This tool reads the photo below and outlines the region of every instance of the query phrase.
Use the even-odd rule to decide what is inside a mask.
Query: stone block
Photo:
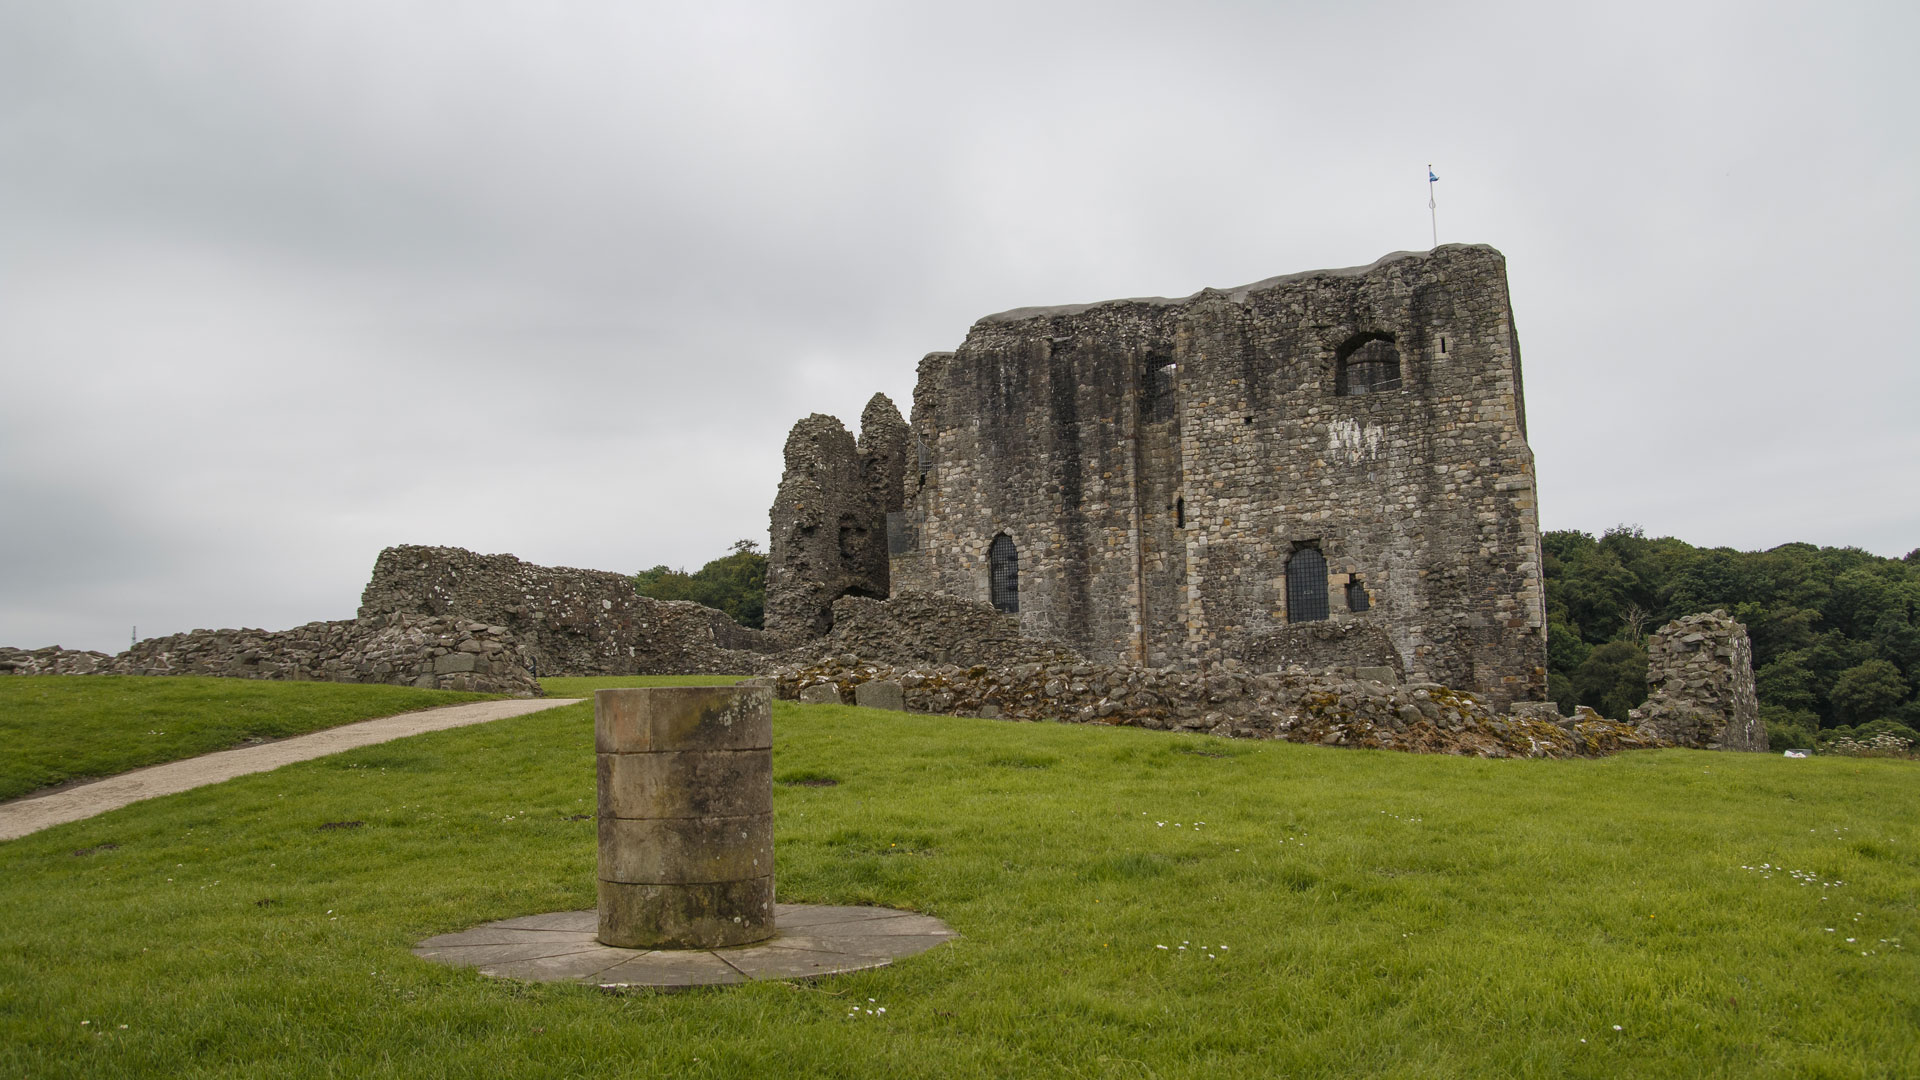
[[[855,704],[861,707],[899,711],[905,711],[904,690],[899,682],[890,680],[875,680],[859,684],[855,689]]]
[[[470,672],[475,670],[477,657],[473,653],[451,652],[436,657],[434,661],[434,670],[436,674],[447,674],[461,672]]]
[[[683,818],[732,817],[771,812],[771,754],[765,750],[695,751],[636,754],[600,754],[597,761],[601,814],[605,817],[630,818]]]
[[[773,870],[773,826],[770,812],[741,817],[624,819],[619,817],[599,823],[599,876],[602,881],[645,884],[692,884],[769,876]]]
[[[1355,677],[1359,680],[1394,685],[1398,682],[1397,676],[1393,668],[1385,666],[1360,666],[1355,668]]]
[[[622,948],[712,948],[746,944],[767,939],[775,933],[774,880],[771,874],[759,878],[698,884],[647,884],[598,881],[599,942]]]
[[[659,697],[647,689],[610,689],[595,691],[596,749],[602,753],[638,753],[656,750],[759,749],[771,747],[771,690],[763,687],[685,687],[670,699]]]
[[[798,701],[803,704],[843,704],[840,692],[832,682],[816,684],[801,688],[798,692]]]

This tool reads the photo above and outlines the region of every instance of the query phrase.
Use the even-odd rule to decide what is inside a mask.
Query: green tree
[[[1906,697],[1909,689],[1895,664],[1883,659],[1870,659],[1843,672],[1834,683],[1830,696],[1835,712],[1842,720],[1856,725],[1883,718],[1891,708]]]
[[[733,545],[729,554],[709,562],[693,574],[659,565],[635,575],[634,582],[640,594],[661,600],[690,600],[721,611],[742,625],[758,628],[763,625],[767,560],[754,540],[742,539]]]
[[[1648,694],[1646,652],[1631,640],[1615,640],[1595,647],[1572,675],[1572,683],[1580,702],[1615,720],[1626,720],[1630,710],[1644,702]]]

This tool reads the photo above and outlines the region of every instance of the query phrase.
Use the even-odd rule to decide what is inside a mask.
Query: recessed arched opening
[[[1175,416],[1178,368],[1176,363],[1164,355],[1151,355],[1147,358],[1141,398],[1142,413],[1147,422],[1156,423],[1171,421]]]
[[[1016,545],[1008,534],[1002,533],[991,542],[989,553],[990,595],[992,605],[999,611],[1016,614],[1019,609],[1018,556]]]
[[[1286,564],[1287,618],[1289,623],[1328,620],[1329,614],[1327,564],[1322,554],[1316,547],[1302,546],[1295,551]]]
[[[1377,331],[1368,331],[1352,336],[1336,350],[1335,396],[1354,396],[1400,389],[1401,385],[1401,366],[1399,353],[1390,334]]]

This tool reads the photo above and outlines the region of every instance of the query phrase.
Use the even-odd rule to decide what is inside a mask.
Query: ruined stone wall
[[[1100,660],[1200,668],[1255,654],[1289,626],[1287,562],[1305,547],[1324,557],[1328,622],[1383,628],[1404,673],[1475,691],[1497,704],[1545,697],[1545,619],[1532,456],[1526,443],[1519,358],[1500,253],[1483,246],[1448,245],[1429,253],[1398,253],[1365,268],[1304,273],[1187,297],[1010,311],[978,321],[957,353],[927,356],[916,389],[912,431],[928,451],[926,467],[910,469],[893,569],[893,588],[989,599],[990,545],[1003,532],[1018,546],[1021,626]]]
[[[1077,661],[1082,658],[1060,644],[1022,635],[1017,617],[994,610],[990,605],[954,597],[898,592],[885,602],[850,595],[833,603],[833,630],[825,637],[792,651],[806,658],[855,655],[865,661],[973,665]]]
[[[315,622],[281,632],[250,629],[199,630],[143,640],[117,656],[56,649],[0,651],[0,669],[20,674],[196,675],[252,679],[389,684],[533,696],[540,694],[525,648],[508,629],[453,617],[394,614],[358,620]]]
[[[1759,719],[1750,639],[1746,627],[1721,610],[1680,618],[1661,627],[1647,640],[1649,699],[1630,713],[1629,720],[1650,736],[1675,745],[1695,748],[1764,751],[1769,748],[1764,724]]]
[[[751,673],[767,665],[762,652],[772,646],[766,634],[736,625],[721,612],[689,601],[660,601],[638,594],[630,577],[612,572],[536,566],[509,555],[483,555],[452,547],[397,546],[382,550],[362,598],[361,619],[399,612],[449,616],[506,627],[523,643],[539,674],[581,676],[650,674]]]
[[[906,709],[921,712],[1104,724],[1362,748],[1497,757],[1583,757],[1659,745],[1648,735],[1582,707],[1573,718],[1560,717],[1548,703],[1524,703],[1505,716],[1476,696],[1427,683],[1400,685],[1295,669],[1280,673],[1200,672],[1078,662],[1032,663],[1006,666],[898,665],[836,657],[803,666],[783,668],[771,679],[779,696],[806,702],[854,704],[861,688],[892,682]]]
[[[857,443],[836,418],[814,413],[795,424],[785,444],[783,478],[770,515],[770,537],[765,621],[768,632],[792,643],[825,634],[831,626],[833,602],[846,595],[884,599],[890,592],[887,515],[900,509],[912,434],[895,405],[883,394],[876,394],[864,409]]]

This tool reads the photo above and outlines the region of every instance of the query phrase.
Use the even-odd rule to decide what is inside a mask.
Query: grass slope
[[[816,982],[657,995],[505,982],[416,960],[407,950],[421,938],[511,916],[592,906],[595,844],[591,708],[587,704],[365,749],[146,803],[0,845],[0,1074],[42,1076],[740,1077],[1619,1076],[1888,1077],[1920,1075],[1920,843],[1912,763],[1662,751],[1588,761],[1488,761],[1217,740],[1125,729],[1003,723],[779,703],[775,711],[778,888],[783,901],[884,904],[933,912],[965,937],[889,968]]]
[[[99,777],[233,747],[252,740],[283,738],[361,720],[500,696],[380,685],[269,681],[202,677],[74,676],[0,676],[0,800],[75,779]]]

